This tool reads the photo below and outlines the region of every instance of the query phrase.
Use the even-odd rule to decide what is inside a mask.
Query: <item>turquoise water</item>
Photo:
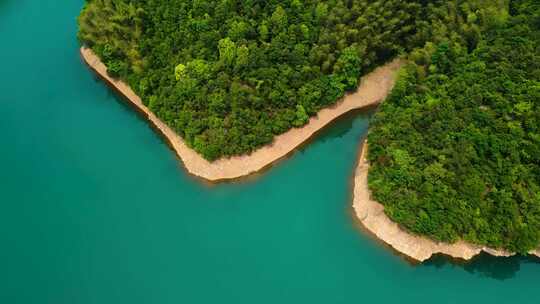
[[[453,264],[441,257],[422,265],[413,266],[359,230],[351,214],[351,181],[359,141],[365,134],[368,116],[360,115],[345,120],[322,133],[316,141],[254,180],[211,187],[200,183],[187,175],[173,154],[154,132],[131,110],[120,102],[82,63],[78,54],[75,19],[83,1],[23,0],[0,0],[0,57],[2,61],[0,77],[0,303],[101,304],[116,303],[482,303],[540,303],[538,292],[539,261],[525,258],[501,259],[482,257],[466,265]]]

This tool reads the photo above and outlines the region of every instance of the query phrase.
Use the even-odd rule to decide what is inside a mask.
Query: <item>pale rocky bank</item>
[[[401,228],[398,224],[394,222],[385,214],[383,205],[371,199],[371,195],[368,186],[368,174],[369,164],[366,157],[368,143],[364,142],[358,160],[358,165],[355,171],[354,180],[354,186],[353,207],[356,215],[365,228],[375,235],[379,239],[392,247],[397,251],[419,262],[425,261],[435,254],[442,254],[450,256],[454,258],[468,260],[481,253],[482,251],[494,256],[501,256],[508,257],[515,254],[510,252],[472,244],[461,241],[451,244],[434,241],[425,237],[418,236],[410,233]],[[540,257],[540,249],[530,252],[530,254]]]
[[[212,182],[235,179],[260,171],[286,156],[309,139],[321,129],[339,117],[351,111],[376,105],[384,99],[393,86],[397,70],[401,67],[403,61],[395,60],[378,68],[361,79],[360,85],[356,92],[347,95],[334,106],[323,109],[304,126],[300,128],[294,128],[281,135],[276,136],[272,143],[262,147],[250,154],[219,159],[212,162],[205,159],[187,145],[184,140],[147,108],[129,86],[123,82],[108,76],[106,67],[91,49],[83,47],[80,50],[83,59],[97,74],[120,93],[140,112],[145,115],[147,119],[167,140],[190,174]]]
[[[180,136],[171,129],[146,107],[128,85],[121,81],[108,76],[105,66],[90,48],[81,47],[80,51],[83,59],[98,75],[130,102],[139,112],[143,114],[156,130],[167,140],[190,174],[212,182],[235,179],[255,173],[267,167],[285,157],[323,128],[336,119],[345,114],[354,110],[377,105],[384,100],[392,88],[395,82],[396,73],[403,64],[401,60],[395,60],[376,69],[361,79],[360,85],[356,92],[347,95],[334,106],[323,109],[302,128],[294,128],[276,137],[272,143],[259,149],[248,155],[235,156],[230,158],[224,158],[211,162],[205,159],[187,145]],[[365,145],[361,153],[354,180],[354,200],[353,205],[356,215],[364,226],[381,240],[391,246],[399,252],[417,261],[423,261],[429,259],[433,254],[442,253],[456,258],[469,259],[483,251],[496,256],[511,256],[513,253],[473,245],[463,242],[452,244],[438,243],[428,239],[410,234],[402,229],[385,215],[383,206],[377,202],[371,200],[367,182],[368,164],[365,158]],[[530,253],[540,257],[540,249]]]

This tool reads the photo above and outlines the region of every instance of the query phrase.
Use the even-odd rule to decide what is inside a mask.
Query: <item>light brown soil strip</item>
[[[427,238],[414,235],[404,230],[396,223],[391,220],[384,212],[384,206],[377,202],[371,199],[371,195],[368,187],[368,174],[369,164],[366,158],[367,145],[365,141],[361,150],[354,178],[354,186],[353,207],[358,218],[365,227],[378,238],[392,247],[399,252],[419,262],[425,261],[435,254],[443,254],[460,259],[468,260],[479,254],[483,251],[494,256],[511,256],[515,253],[475,245],[462,241],[452,244],[437,242]],[[535,251],[531,251],[532,254],[540,257],[540,249]]]
[[[248,155],[235,156],[230,158],[224,158],[209,162],[192,149],[187,146],[183,139],[179,136],[146,107],[141,100],[131,89],[128,85],[107,75],[105,66],[95,54],[88,48],[83,47],[80,51],[83,59],[98,75],[119,92],[140,112],[144,115],[153,126],[166,138],[170,145],[182,161],[185,167],[190,174],[212,182],[235,179],[255,173],[267,167],[273,163],[285,157],[296,148],[308,140],[321,129],[339,117],[351,111],[376,105],[384,100],[394,84],[396,71],[401,67],[402,61],[396,60],[378,68],[361,79],[361,84],[356,92],[345,97],[334,106],[330,108],[323,109],[302,128],[294,128],[285,133],[275,137],[274,142],[259,149]]]
[[[182,161],[189,173],[209,181],[219,181],[240,178],[257,172],[286,156],[335,119],[351,111],[378,105],[387,95],[394,85],[396,73],[404,62],[396,60],[381,67],[362,78],[360,86],[356,92],[348,95],[339,102],[335,106],[321,110],[316,117],[311,118],[308,124],[301,128],[292,129],[284,134],[277,136],[272,144],[265,146],[248,155],[225,158],[212,162],[206,160],[186,145],[182,138],[178,135],[150,111],[128,85],[107,75],[105,66],[91,50],[83,47],[80,51],[83,59],[97,74],[126,98],[139,112],[145,116],[155,129],[161,133]],[[371,199],[367,183],[368,165],[364,155],[367,148],[363,148],[361,153],[354,180],[354,200],[353,205],[356,214],[363,225],[380,239],[402,253],[418,261],[423,261],[437,253],[445,254],[456,258],[469,259],[483,251],[496,256],[511,256],[511,253],[473,245],[462,242],[451,244],[437,243],[431,240],[410,234],[402,229],[385,215],[383,206]],[[530,252],[540,258],[540,249]]]

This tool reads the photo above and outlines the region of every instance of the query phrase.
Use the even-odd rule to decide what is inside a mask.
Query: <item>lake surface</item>
[[[122,102],[84,66],[79,56],[76,35],[76,17],[84,1],[22,0],[0,0],[0,56],[2,60],[0,81],[0,303],[94,304],[151,303],[540,303],[539,291],[540,261],[526,258],[498,259],[484,256],[466,265],[454,264],[440,257],[422,265],[412,265],[364,233],[357,227],[351,212],[351,182],[359,143],[366,131],[369,116],[361,115],[346,119],[326,130],[311,144],[255,179],[209,187],[188,176],[174,155],[150,127]]]

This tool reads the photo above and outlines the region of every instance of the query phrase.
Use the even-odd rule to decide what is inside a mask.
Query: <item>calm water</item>
[[[440,257],[424,265],[413,266],[359,231],[351,215],[351,179],[359,141],[365,134],[368,118],[362,115],[346,120],[327,130],[312,144],[253,181],[208,187],[187,176],[169,149],[135,113],[121,103],[82,63],[78,54],[75,20],[83,1],[23,0],[0,0],[0,57],[2,61],[0,77],[0,303],[94,304],[123,303],[478,303],[540,303],[538,292],[539,262],[523,258],[501,259],[483,257],[468,265],[455,265]]]

